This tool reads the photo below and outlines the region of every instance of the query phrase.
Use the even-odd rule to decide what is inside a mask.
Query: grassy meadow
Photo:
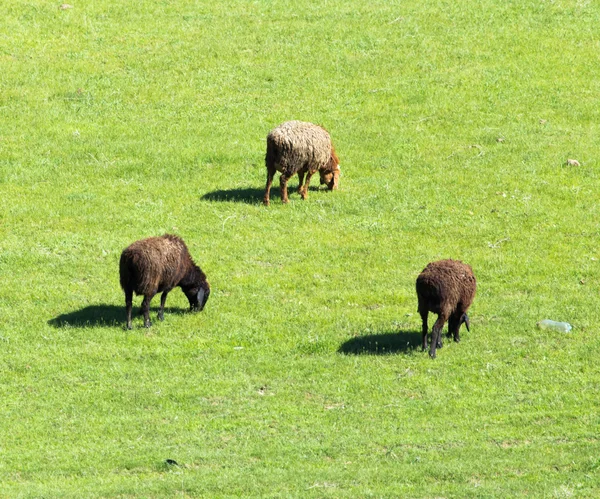
[[[599,336],[600,106],[600,6],[588,0],[272,1],[77,2],[62,10],[59,2],[17,0],[0,5],[0,497],[406,497],[411,498],[600,497],[600,343]],[[186,297],[177,289],[169,295],[164,323],[155,319],[160,298],[153,299],[150,330],[136,315],[132,332],[125,330],[124,296],[118,282],[120,252],[133,241],[167,232],[180,234],[211,282],[212,294],[202,314],[188,314]],[[316,122],[329,129],[343,166],[339,192],[323,191],[316,175],[306,202],[295,191],[297,177],[290,181],[290,205],[281,205],[277,175],[270,207],[263,207],[265,137],[271,128],[290,118]],[[479,289],[470,313],[471,329],[458,345],[446,340],[435,361],[419,350],[420,328],[414,281],[428,261],[454,257],[472,264]],[[536,321],[546,318],[571,322],[571,334],[536,330]]]

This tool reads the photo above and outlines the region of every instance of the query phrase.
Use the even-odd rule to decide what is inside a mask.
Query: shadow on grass
[[[343,343],[338,350],[338,353],[349,355],[386,355],[400,353],[410,353],[414,350],[420,348],[421,342],[421,333],[413,331],[399,331],[395,332],[358,336]]]
[[[217,190],[204,194],[200,200],[219,202],[236,202],[250,204],[261,204],[264,196],[264,188],[255,188],[249,187],[247,188],[241,188]],[[270,193],[270,200],[281,200],[279,185],[276,186],[274,185]],[[290,186],[288,183],[288,194],[290,197],[299,196],[297,192],[298,186]],[[318,186],[310,186],[308,191],[312,192],[320,190]]]
[[[251,204],[255,204],[262,203],[264,192],[264,188],[252,188],[241,188],[217,190],[204,194],[201,198],[202,200],[222,202],[237,202]],[[279,193],[274,188],[271,192],[271,199],[276,197],[279,198]]]
[[[125,326],[126,322],[126,311],[124,305],[120,306],[105,304],[91,305],[78,310],[62,314],[48,321],[48,324],[56,328],[69,327],[97,327],[101,326],[110,327],[122,325]],[[187,313],[189,309],[171,308],[164,307],[165,316],[172,314],[174,315]],[[157,320],[156,315],[158,311],[159,307],[151,307],[151,320]],[[139,307],[133,307],[132,319],[139,315]]]

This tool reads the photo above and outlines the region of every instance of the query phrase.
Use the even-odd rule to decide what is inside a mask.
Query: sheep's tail
[[[131,259],[125,252],[121,254],[120,263],[120,282],[121,288],[125,291],[133,288],[132,283],[135,282],[135,269],[133,268]]]
[[[273,138],[270,134],[267,138],[267,149],[265,157],[265,163],[268,170],[275,170],[275,164],[278,159],[278,148]]]

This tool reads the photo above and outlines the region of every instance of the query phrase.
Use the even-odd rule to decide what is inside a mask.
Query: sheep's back
[[[278,171],[293,174],[305,167],[312,171],[319,170],[327,165],[331,156],[332,145],[329,133],[321,127],[312,123],[297,121],[290,121],[282,124],[272,130],[267,137],[267,161],[272,163]]]
[[[137,295],[144,295],[175,287],[184,275],[187,250],[183,241],[174,236],[164,236],[145,239],[135,242],[124,250],[121,257],[121,284],[123,288],[129,283]]]
[[[460,304],[464,310],[468,309],[475,295],[476,287],[476,281],[470,266],[460,261],[454,260],[443,260],[429,263],[417,278],[416,288],[421,300],[426,302],[429,310],[438,314],[443,307],[447,313],[452,312]]]

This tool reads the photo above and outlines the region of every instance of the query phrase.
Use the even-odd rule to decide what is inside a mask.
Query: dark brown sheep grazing
[[[466,313],[472,302],[476,292],[476,280],[470,266],[460,261],[448,259],[429,263],[416,280],[416,288],[418,299],[418,310],[422,319],[422,342],[423,350],[427,349],[427,335],[428,329],[427,320],[429,312],[438,314],[438,318],[432,329],[430,355],[434,359],[436,355],[436,348],[442,348],[441,333],[445,322],[449,320],[449,327],[448,336],[453,335],[454,341],[460,342],[459,329],[464,321],[469,332],[469,319]]]
[[[312,123],[297,121],[290,121],[282,124],[272,130],[267,137],[267,150],[266,155],[267,181],[263,203],[269,206],[270,198],[270,191],[276,170],[281,173],[280,180],[282,203],[288,203],[287,181],[297,173],[299,178],[299,192],[302,199],[306,199],[311,178],[314,173],[319,171],[321,184],[326,184],[330,191],[338,187],[340,171],[339,160],[333,147],[329,133],[323,128]],[[307,179],[304,184],[305,174]]]
[[[164,318],[164,306],[168,293],[175,287],[180,286],[189,301],[191,310],[203,310],[210,293],[210,287],[205,275],[199,267],[193,261],[183,240],[176,236],[167,234],[160,237],[152,237],[134,242],[123,251],[120,260],[120,282],[125,294],[127,317],[127,328],[132,329],[132,299],[134,291],[137,295],[144,295],[141,312],[144,316],[144,326],[150,327],[149,309],[150,303],[155,294],[162,292],[160,307],[158,317],[161,322]]]

